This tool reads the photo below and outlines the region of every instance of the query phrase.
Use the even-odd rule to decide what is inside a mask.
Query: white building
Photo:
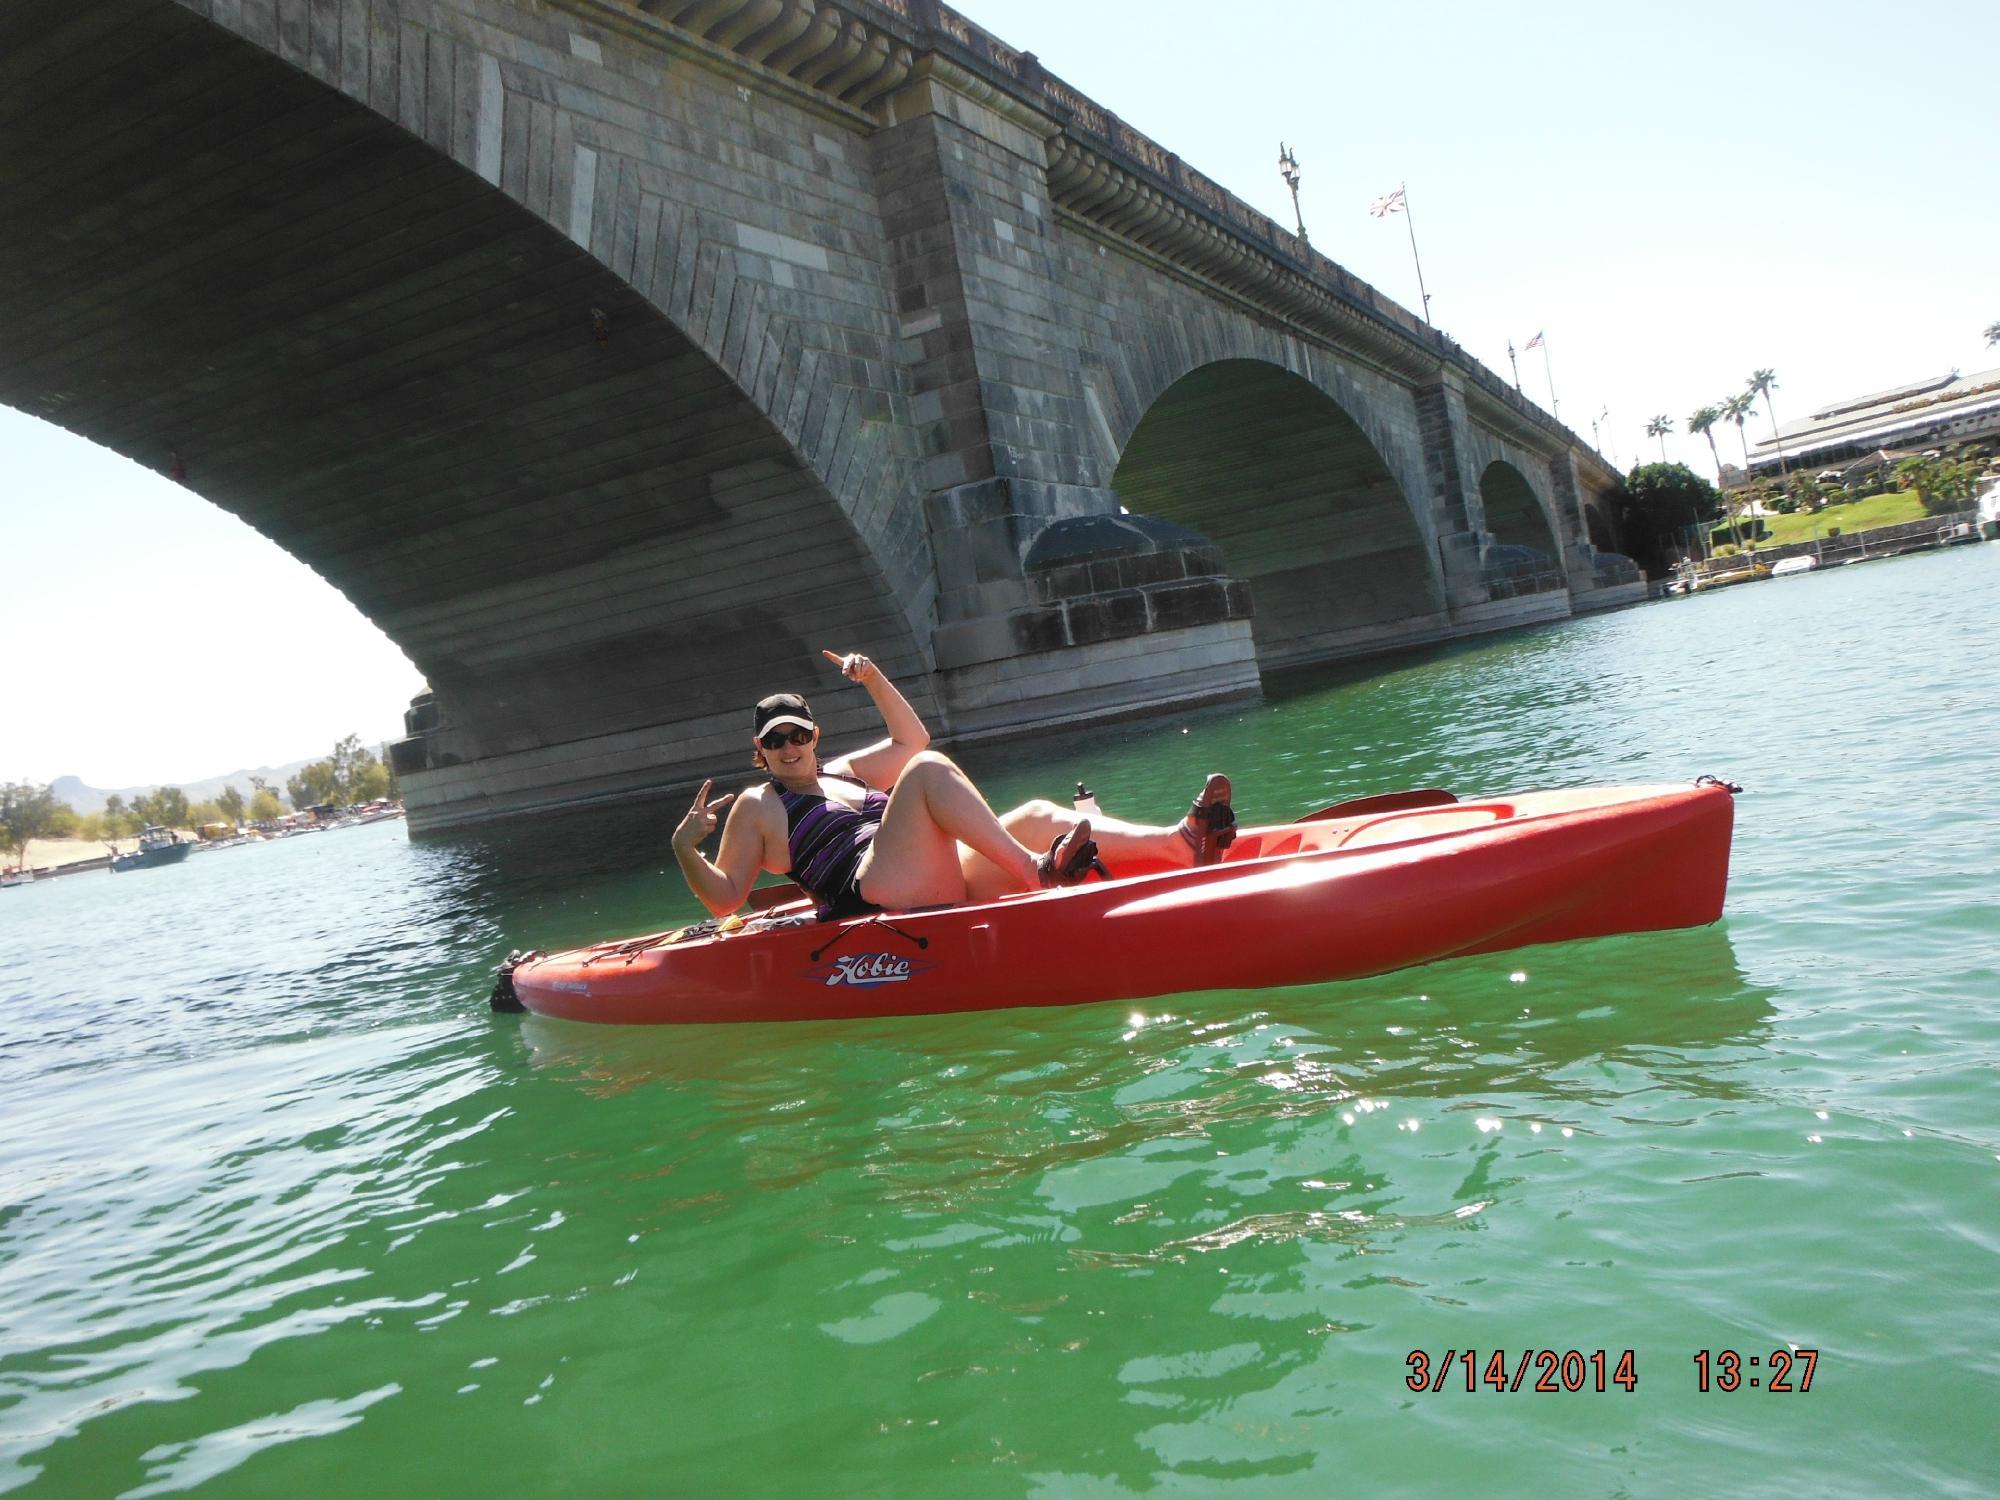
[[[1886,459],[1901,452],[1953,448],[1967,443],[2000,440],[2000,368],[1962,377],[1954,374],[1840,402],[1780,428],[1776,438],[1761,439],[1750,450],[1751,473],[1757,477],[1776,477],[1780,471],[1780,451],[1788,470],[1846,469],[1857,461],[1880,453]]]

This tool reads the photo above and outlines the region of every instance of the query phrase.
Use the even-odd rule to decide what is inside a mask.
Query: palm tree
[[[1739,441],[1744,459],[1744,472],[1747,480],[1750,470],[1750,463],[1747,452],[1747,438],[1744,433],[1747,418],[1755,412],[1756,394],[1754,388],[1723,398],[1720,404],[1722,420],[1732,421],[1739,428]]]
[[[1746,419],[1755,411],[1755,394],[1752,389],[1725,397],[1721,404],[1721,417],[1732,422],[1738,427],[1740,444],[1744,459],[1744,473],[1746,484],[1750,475],[1750,463],[1747,452]],[[1738,510],[1736,503],[1732,502],[1730,508],[1731,525],[1737,536],[1739,547],[1743,545],[1741,530],[1737,520]]]
[[[1687,418],[1687,429],[1690,433],[1702,435],[1707,439],[1715,465],[1719,484],[1721,475],[1721,466],[1712,432],[1713,427],[1722,419],[1722,412],[1717,406],[1703,406]]]
[[[1721,479],[1721,466],[1713,435],[1713,428],[1722,418],[1722,413],[1718,406],[1706,405],[1698,409],[1687,418],[1687,430],[1691,433],[1700,434],[1707,440],[1716,469],[1718,486]]]
[[[1899,488],[1913,491],[1928,510],[1933,492],[1938,488],[1939,467],[1936,461],[1922,456],[1913,456],[1903,460],[1896,465],[1894,473]]]
[[[2000,344],[2000,322],[1996,322],[1987,326],[1983,333],[1989,346]]]
[[[1662,461],[1663,465],[1667,460],[1664,445],[1664,435],[1673,430],[1673,423],[1670,417],[1665,414],[1659,414],[1650,420],[1645,429],[1648,435],[1660,438]]]
[[[1773,370],[1767,368],[1756,370],[1747,382],[1747,389],[1763,399],[1773,426],[1773,436],[1780,464],[1781,484],[1787,487],[1789,478],[1775,414],[1775,407],[1769,395],[1778,383]]]

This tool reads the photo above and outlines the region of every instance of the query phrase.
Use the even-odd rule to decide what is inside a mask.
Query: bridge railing
[[[1471,356],[1452,338],[1313,248],[1307,240],[1282,226],[1043,67],[1033,52],[1018,51],[938,0],[852,0],[856,5],[877,7],[918,28],[912,43],[940,52],[1044,110],[1069,134],[1232,236],[1245,241],[1281,265],[1305,277],[1350,309],[1382,324],[1457,370],[1460,376],[1524,420],[1561,436],[1569,445],[1584,446],[1574,433]]]
[[[1143,219],[1154,250],[1214,272],[1234,290],[1311,329],[1334,323],[1416,377],[1422,368],[1449,367],[1491,407],[1571,448],[1590,451],[1573,432],[1466,352],[1454,339],[1389,298],[1042,66],[1034,53],[1015,49],[939,0],[610,0],[701,38],[710,48],[780,76],[863,117],[902,87],[923,54],[934,55],[1055,124],[1074,156],[1075,176],[1097,178],[1105,167],[1122,179],[1115,191],[1100,194],[1111,233]],[[578,7],[607,4],[607,0],[556,0]],[[1052,149],[1051,177],[1054,182],[1060,149]]]

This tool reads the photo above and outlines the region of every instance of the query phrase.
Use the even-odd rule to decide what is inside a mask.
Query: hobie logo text
[[[904,957],[884,952],[848,955],[832,959],[828,965],[815,971],[815,977],[822,977],[826,986],[846,985],[867,987],[906,982],[923,969],[931,967],[927,964],[919,965]]]

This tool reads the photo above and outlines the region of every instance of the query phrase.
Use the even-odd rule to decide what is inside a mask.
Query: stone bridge
[[[430,682],[395,753],[417,827],[685,783],[747,764],[747,703],[778,686],[811,691],[834,733],[872,727],[864,695],[831,685],[818,648],[865,649],[895,675],[943,736],[965,738],[1256,691],[1261,670],[1542,620],[1635,597],[1600,504],[1618,476],[1600,457],[1443,336],[1014,50],[934,0],[13,0],[0,10],[0,398],[180,480],[310,564],[403,648]]]

